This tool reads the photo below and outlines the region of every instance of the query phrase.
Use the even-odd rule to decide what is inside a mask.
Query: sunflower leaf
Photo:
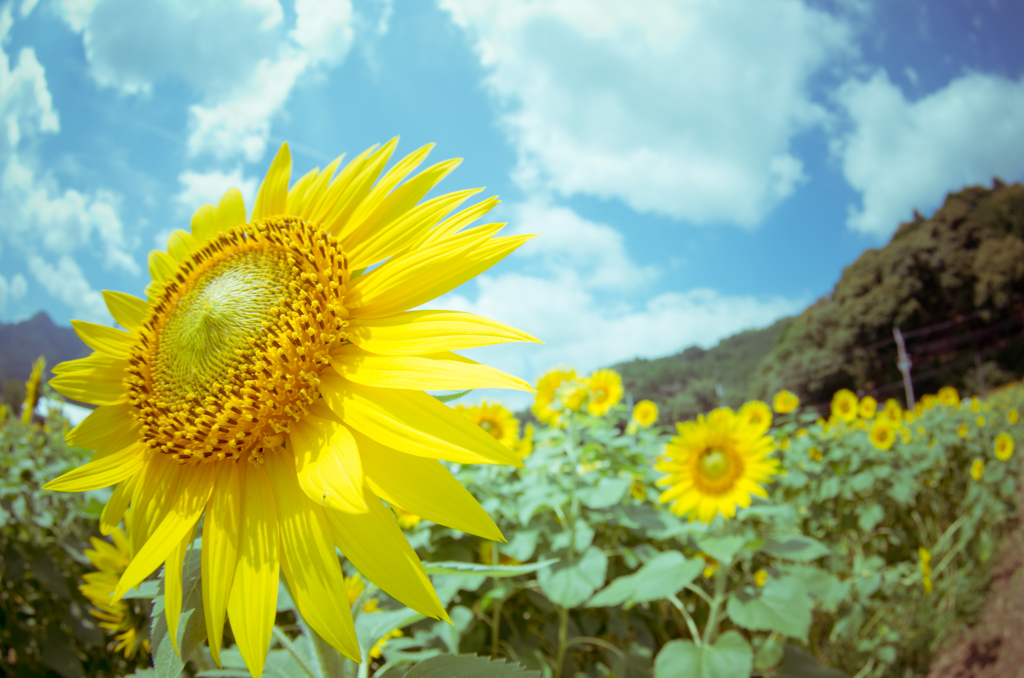
[[[142,582],[138,587],[132,589],[121,598],[125,599],[152,599],[159,595],[159,582],[151,580]]]
[[[406,674],[405,678],[449,678],[454,675],[463,678],[540,678],[540,672],[528,670],[516,663],[509,663],[504,659],[493,660],[489,658],[475,655],[441,655],[421,662]]]
[[[520,565],[491,565],[454,561],[423,563],[426,573],[432,575],[450,575],[455,574],[488,576],[496,578],[518,576],[536,571],[558,562],[557,557],[537,562]]]
[[[604,607],[620,605],[632,606],[638,603],[664,599],[678,592],[695,579],[703,570],[705,563],[702,558],[689,559],[676,551],[668,551],[657,555],[633,574],[617,578],[587,602],[586,607]]]

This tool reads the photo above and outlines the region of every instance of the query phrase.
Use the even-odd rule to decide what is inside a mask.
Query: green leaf
[[[849,580],[843,581],[830,573],[810,565],[803,565],[799,566],[790,566],[785,569],[785,574],[799,581],[804,587],[816,600],[824,611],[835,611],[840,603],[846,599],[850,592],[851,584]]]
[[[776,631],[785,635],[806,641],[811,621],[812,601],[806,588],[793,576],[778,579],[770,578],[763,588],[758,591],[758,595],[751,595],[745,590],[740,591],[730,599],[727,605],[727,611],[730,618],[735,624],[751,630]]]
[[[465,396],[475,389],[468,389],[463,391],[442,395],[433,395],[434,398],[443,403],[447,403],[452,402],[461,398]]]
[[[490,658],[473,655],[443,655],[421,662],[406,674],[406,678],[540,678],[540,672],[528,670],[516,663],[509,663],[504,659],[491,660]]]
[[[201,555],[199,547],[193,547],[187,552],[183,570],[182,611],[179,618],[178,637],[178,646],[181,652],[180,657],[175,651],[170,639],[166,619],[163,591],[164,587],[163,571],[158,581],[159,593],[153,600],[151,615],[151,639],[153,663],[158,678],[178,678],[188,659],[197,646],[206,640],[205,614],[202,603],[201,572]]]
[[[770,634],[764,641],[755,654],[754,663],[755,668],[762,671],[775,667],[782,661],[784,654],[784,644],[781,637],[775,634]]]
[[[846,674],[838,670],[821,666],[814,657],[805,651],[787,643],[784,647],[784,654],[782,662],[776,671],[777,678],[848,678]]]
[[[753,669],[753,651],[742,635],[735,631],[729,631],[721,635],[712,646],[705,645],[698,647],[690,640],[674,640],[664,645],[654,661],[654,678],[744,678],[750,675]]]
[[[454,574],[487,576],[497,578],[518,576],[537,571],[556,563],[559,559],[553,558],[527,564],[510,566],[492,565],[455,561],[423,563],[426,573],[432,575],[449,575]]]
[[[595,590],[604,584],[607,565],[607,557],[599,548],[591,546],[581,557],[573,561],[562,561],[551,567],[538,571],[538,582],[547,598],[561,607],[572,608],[580,605],[592,596]]]
[[[706,562],[701,558],[689,559],[676,551],[669,551],[659,554],[633,574],[618,578],[588,601],[585,607],[602,607],[620,605],[632,606],[638,603],[664,599],[678,592],[695,579],[703,570]]]
[[[158,595],[160,590],[158,581],[153,580],[143,582],[124,595],[122,599],[153,599]]]
[[[355,621],[356,634],[363,657],[367,657],[369,651],[375,643],[393,630],[402,628],[423,619],[425,615],[404,607],[399,609],[360,614]]]
[[[590,509],[605,509],[620,503],[631,483],[630,478],[610,478],[604,477],[595,486],[581,489],[577,494],[581,502]]]
[[[699,547],[702,551],[719,561],[722,565],[727,566],[732,563],[733,558],[746,544],[748,540],[747,537],[739,535],[723,536],[701,535],[696,540]]]
[[[810,537],[799,534],[791,535],[771,535],[766,537],[764,545],[761,550],[769,555],[789,560],[804,562],[814,560],[831,553],[830,549],[822,543]]]
[[[858,525],[860,529],[866,532],[870,531],[879,523],[884,519],[885,515],[883,507],[877,503],[873,503],[865,509],[861,510],[858,519]]]
[[[304,636],[309,642],[313,663],[319,671],[319,675],[325,678],[332,676],[344,676],[346,661],[341,654],[325,641],[319,635],[301,616],[297,615]]]

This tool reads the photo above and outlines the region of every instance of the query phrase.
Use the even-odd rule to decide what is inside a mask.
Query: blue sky
[[[169,231],[187,226],[192,210],[235,185],[251,198],[278,144],[290,142],[297,175],[400,134],[399,154],[436,141],[433,159],[465,158],[440,190],[482,186],[504,200],[493,214],[514,232],[543,234],[491,271],[432,305],[485,314],[533,332],[545,346],[483,349],[474,356],[530,379],[558,363],[586,370],[639,356],[659,357],[794,313],[830,290],[844,268],[867,248],[881,246],[915,208],[929,215],[950,191],[999,176],[1011,182],[1024,175],[1024,51],[1018,46],[1024,6],[1006,1],[835,0],[537,1],[228,0],[200,3],[124,0],[24,0],[0,5],[0,320],[11,323],[45,309],[59,324],[75,317],[110,323],[98,291],[114,288],[143,296],[148,250],[165,245]]]

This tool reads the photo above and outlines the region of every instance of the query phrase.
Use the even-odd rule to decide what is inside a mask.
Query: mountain
[[[90,352],[71,328],[56,325],[45,312],[40,312],[29,319],[18,323],[8,324],[0,323],[0,382],[3,388],[3,400],[19,407],[24,396],[23,385],[30,374],[33,362],[41,355],[45,357],[48,369],[63,361],[85,357]],[[52,375],[48,370],[47,379]]]

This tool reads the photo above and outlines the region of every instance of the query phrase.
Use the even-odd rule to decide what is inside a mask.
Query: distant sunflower
[[[956,388],[951,386],[945,386],[940,388],[937,394],[938,401],[946,405],[955,406],[960,404],[960,397]]]
[[[92,536],[91,541],[93,549],[83,551],[85,555],[97,570],[83,575],[84,583],[78,589],[95,607],[89,612],[99,620],[99,626],[115,636],[114,651],[123,652],[126,659],[131,659],[140,651],[146,654],[150,653],[148,615],[137,606],[137,601],[111,600],[111,596],[121,575],[131,560],[130,545],[127,537],[119,528],[111,532],[112,544]]]
[[[382,174],[398,140],[360,154],[336,175],[341,158],[289,185],[291,162],[287,144],[275,156],[248,219],[240,191],[229,189],[216,208],[206,204],[193,215],[191,232],[174,231],[165,251],[150,252],[147,301],[117,292],[104,292],[110,313],[127,332],[76,320],[75,331],[95,354],[59,366],[51,385],[65,396],[100,406],[67,436],[71,444],[98,450],[90,463],[47,484],[49,490],[80,491],[117,485],[100,521],[107,532],[125,515],[134,555],[115,587],[112,604],[164,563],[168,627],[174,638],[180,613],[183,557],[202,519],[202,595],[212,657],[218,662],[226,614],[250,673],[262,674],[275,616],[279,574],[282,570],[302,617],[332,646],[358,662],[360,655],[335,546],[371,581],[404,604],[430,617],[448,618],[416,556],[381,500],[429,520],[491,539],[503,538],[491,519],[437,458],[460,463],[520,464],[514,452],[424,391],[500,387],[532,391],[528,383],[450,352],[471,347],[535,339],[512,328],[469,313],[412,309],[454,288],[498,262],[531,236],[495,237],[501,224],[467,226],[497,203],[493,198],[452,214],[476,189],[445,195],[417,204],[459,161],[441,162],[406,180],[432,147],[420,148]]]
[[[872,419],[876,413],[878,404],[876,399],[871,396],[866,396],[861,399],[858,408],[858,413],[861,418],[866,419]]]
[[[856,395],[851,391],[847,389],[841,389],[834,394],[831,405],[831,412],[833,417],[849,423],[855,420],[858,415],[858,400]]]
[[[899,402],[891,398],[886,400],[882,412],[879,416],[888,420],[894,424],[898,424],[902,422],[903,416],[903,412]]]
[[[994,445],[994,451],[996,458],[1002,461],[1006,461],[1012,457],[1014,450],[1014,440],[1010,434],[1006,432],[1002,432],[996,437]]]
[[[985,464],[983,460],[979,459],[975,459],[972,463],[970,473],[971,477],[975,480],[980,480],[984,472]]]
[[[895,441],[897,428],[888,419],[880,418],[875,421],[870,430],[869,437],[872,444],[877,448],[883,450],[887,450],[891,449]]]
[[[737,415],[742,425],[750,427],[755,434],[759,436],[765,434],[770,429],[772,421],[772,412],[766,403],[759,401],[750,401],[743,405]]]
[[[499,403],[488,404],[486,399],[479,406],[458,406],[454,409],[460,412],[505,446],[511,449],[515,448],[519,439],[519,422],[513,413]]]
[[[656,422],[659,414],[658,406],[653,401],[647,400],[640,400],[634,407],[632,416],[632,420],[642,427],[647,428]]]
[[[749,506],[751,495],[768,496],[760,484],[767,482],[779,471],[779,462],[768,457],[774,448],[771,437],[760,434],[750,426],[745,424],[728,408],[719,408],[706,417],[702,415],[695,421],[677,424],[678,434],[666,446],[664,459],[655,467],[668,475],[657,481],[658,485],[669,486],[660,496],[661,503],[672,502],[671,511],[678,515],[689,514],[690,518],[710,522],[718,513],[727,518],[735,516],[736,508]]]
[[[799,406],[799,399],[793,392],[786,390],[782,390],[775,395],[773,402],[773,408],[776,413],[781,414],[786,414],[791,412]]]
[[[536,417],[543,423],[557,425],[562,422],[564,404],[559,395],[567,386],[575,390],[581,390],[575,370],[556,368],[543,375],[537,382],[535,401],[531,409]],[[583,391],[585,397],[585,389]]]
[[[588,379],[588,394],[587,409],[588,413],[594,416],[602,416],[607,413],[610,408],[617,404],[622,399],[623,389],[621,377],[615,370],[605,369],[592,373]]]

